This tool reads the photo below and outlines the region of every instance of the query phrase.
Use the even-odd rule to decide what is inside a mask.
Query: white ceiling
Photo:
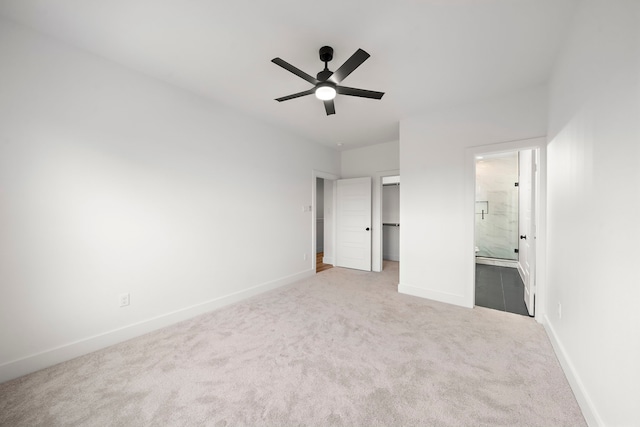
[[[372,1],[326,0],[322,2],[303,0],[0,0],[0,15],[149,75],[239,109],[253,116],[332,147],[342,142],[344,149],[397,140],[400,120],[417,112],[445,104],[468,101],[546,82],[579,0],[418,0]],[[386,92],[381,101],[345,96],[336,97],[336,115],[326,116],[322,102],[311,96],[278,103],[275,98],[308,89],[310,84],[270,62],[273,57],[280,57],[313,76],[322,69],[317,50],[325,44],[334,47],[334,60],[328,65],[334,71],[360,47],[372,56],[342,82],[346,86]]]

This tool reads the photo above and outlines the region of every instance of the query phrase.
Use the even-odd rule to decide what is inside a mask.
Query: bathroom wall
[[[481,158],[476,161],[476,206],[475,227],[476,245],[479,250],[476,255],[483,257],[514,260],[518,258],[514,250],[518,248],[518,188],[514,186],[518,179],[518,152],[513,152]]]

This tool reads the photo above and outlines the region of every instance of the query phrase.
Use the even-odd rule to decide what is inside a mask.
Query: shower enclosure
[[[518,152],[507,153],[480,157],[476,159],[476,187],[475,220],[476,256],[480,257],[510,260],[517,260],[518,236]]]

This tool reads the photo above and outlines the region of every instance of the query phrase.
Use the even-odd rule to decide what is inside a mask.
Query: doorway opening
[[[325,258],[325,242],[330,245],[333,240],[332,235],[331,206],[333,187],[332,181],[316,176],[315,223],[315,268],[316,274],[334,267],[328,255],[332,251],[328,250]]]
[[[340,179],[335,175],[314,170],[312,190],[313,211],[312,232],[312,252],[317,254],[323,251],[322,258],[318,255],[312,258],[314,271],[322,264],[369,271],[381,272],[383,268],[383,252],[387,259],[384,262],[398,264],[399,254],[399,170],[395,170],[378,172],[372,181],[371,177]],[[383,231],[391,225],[383,225],[383,205],[385,211],[384,222],[395,225],[394,235],[387,236],[385,250],[383,250]],[[393,189],[385,190],[386,184],[390,184]],[[324,191],[322,201],[318,199]],[[383,204],[383,197],[388,201]]]
[[[382,221],[382,269],[389,265],[389,262],[399,262],[400,258],[399,247],[400,249],[400,214],[399,210],[400,204],[400,175],[393,176],[382,176],[382,195],[381,199]]]
[[[541,147],[524,147],[515,149],[480,153],[474,155],[475,186],[474,231],[474,252],[475,258],[474,273],[474,301],[475,305],[533,317],[535,313],[536,275],[536,253],[537,227],[540,198],[539,194],[540,182],[539,168]]]
[[[312,206],[309,207],[312,214],[311,229],[312,240],[311,251],[311,268],[316,274],[318,266],[324,267],[321,272],[335,265],[335,219],[336,193],[335,191],[336,183],[339,178],[337,175],[312,169],[311,196]],[[319,264],[328,264],[327,268]]]

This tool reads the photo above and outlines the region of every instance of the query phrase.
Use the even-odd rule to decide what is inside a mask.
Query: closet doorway
[[[382,234],[381,232],[382,242],[382,270],[389,261],[394,262],[399,262],[400,258],[400,194],[400,175],[382,177],[381,204]]]

